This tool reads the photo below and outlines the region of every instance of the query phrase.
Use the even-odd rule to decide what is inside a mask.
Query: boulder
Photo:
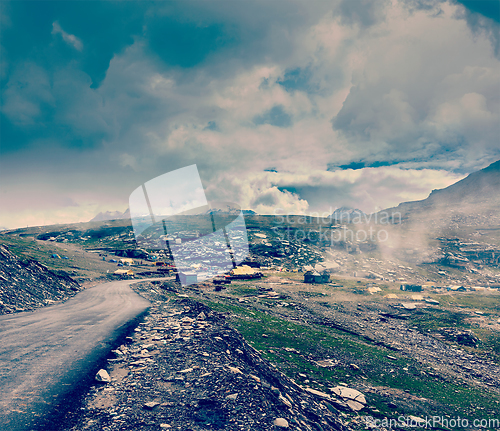
[[[320,391],[312,389],[313,388],[305,388],[305,390],[311,394],[318,396],[322,398],[329,399],[331,398],[330,395]]]
[[[103,369],[100,369],[96,375],[95,378],[96,381],[104,383],[110,383],[111,381],[111,379],[107,371]]]
[[[150,410],[154,409],[154,408],[160,404],[160,403],[153,401],[149,402],[148,402],[143,405],[143,408]]]
[[[361,410],[366,404],[366,400],[365,395],[355,389],[347,387],[341,386],[337,386],[331,389],[336,395],[342,398],[345,402],[352,410],[357,411]]]
[[[276,426],[282,428],[289,428],[289,425],[287,420],[283,418],[276,418],[273,423]]]

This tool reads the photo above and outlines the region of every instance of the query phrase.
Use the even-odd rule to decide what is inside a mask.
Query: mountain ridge
[[[483,207],[500,207],[500,159],[485,168],[471,173],[466,177],[459,181],[443,189],[438,189],[432,190],[428,197],[422,200],[403,202],[395,207],[388,208],[378,212],[378,214],[397,211],[409,213],[433,210],[460,209],[464,211],[473,210]]]

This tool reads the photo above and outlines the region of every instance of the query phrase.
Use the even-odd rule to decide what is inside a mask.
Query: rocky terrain
[[[415,418],[443,414],[472,418],[497,417],[500,410],[500,249],[498,195],[494,189],[498,176],[499,162],[445,190],[433,192],[427,200],[405,204],[393,209],[402,212],[401,223],[375,224],[301,216],[284,217],[249,214],[245,218],[250,253],[244,263],[259,267],[265,276],[259,280],[234,280],[220,292],[209,281],[184,288],[172,280],[145,282],[133,288],[152,302],[150,313],[123,344],[115,347],[102,369],[96,368],[96,383],[84,397],[80,410],[67,413],[63,429],[92,430],[174,429],[179,430],[256,430],[281,429],[312,430],[369,429],[368,418]],[[112,278],[120,256],[132,257],[134,277],[164,275],[155,265],[155,259],[171,263],[165,250],[137,248],[129,220],[119,220],[23,229],[1,233],[1,238],[28,258],[19,259],[5,247],[0,247],[0,313],[22,311],[61,300],[81,288],[61,271],[67,270],[84,281]],[[332,282],[318,285],[304,283],[304,271],[329,271]],[[374,227],[387,233],[388,241],[356,240],[355,233]],[[400,290],[402,283],[422,286],[417,294]],[[50,259],[50,254],[62,249],[67,259]],[[197,232],[179,232],[182,242]],[[353,209],[352,217],[362,214]]]
[[[328,286],[306,286],[295,277],[280,277],[277,272],[269,272],[264,280],[232,283],[225,291],[215,293],[210,282],[183,288],[174,281],[155,281],[134,285],[133,289],[153,302],[150,313],[125,342],[112,351],[105,367],[96,371],[96,383],[85,397],[81,411],[66,415],[66,428],[73,431],[94,430],[170,429],[177,430],[209,430],[213,429],[244,430],[294,429],[299,430],[367,429],[367,419],[402,416],[417,419],[445,410],[449,416],[458,409],[464,417],[489,417],[499,411],[499,362],[486,351],[476,349],[483,341],[474,336],[474,332],[453,327],[427,331],[418,321],[422,314],[439,312],[439,305],[411,299],[382,302],[375,296],[359,296],[353,301],[352,288],[333,291]],[[499,332],[498,316],[461,310],[471,323]],[[357,292],[369,289],[374,283],[358,286]],[[491,301],[499,302],[492,290]]]
[[[498,267],[500,264],[500,246],[476,242],[466,242],[456,238],[440,238],[441,246],[441,255],[437,257],[440,264],[464,269],[469,272],[477,273],[486,266]]]
[[[44,265],[32,259],[22,260],[10,251],[7,246],[0,244],[0,314],[4,314],[35,309],[67,298],[81,290],[81,286],[68,275],[51,271]]]
[[[437,190],[433,190],[428,198],[420,201],[406,202],[399,204],[398,207],[384,210],[386,212],[401,212],[404,220],[418,215],[426,215],[430,218],[438,215],[442,218],[446,219],[446,213],[451,213],[455,210],[459,210],[465,214],[477,214],[487,209],[498,209],[500,206],[500,195],[498,191],[500,188],[500,160],[483,169],[472,173],[462,180],[444,189]]]
[[[238,332],[227,325],[224,315],[211,311],[208,307],[187,298],[167,298],[148,286],[138,287],[142,294],[154,301],[149,316],[139,326],[125,344],[113,350],[113,357],[109,359],[106,374],[102,371],[95,386],[86,398],[82,413],[77,416],[71,430],[136,430],[140,429],[205,430],[217,429],[232,430],[263,430],[291,428],[297,430],[344,430],[338,406],[349,409],[345,401],[351,402],[344,393],[345,400],[340,396],[302,388],[262,358],[256,350],[247,344]]]

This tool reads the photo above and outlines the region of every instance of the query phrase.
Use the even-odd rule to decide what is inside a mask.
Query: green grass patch
[[[229,312],[236,316],[232,319],[232,323],[249,343],[262,353],[263,357],[273,363],[286,374],[300,383],[329,393],[329,388],[342,382],[355,387],[359,383],[367,383],[376,387],[389,387],[403,391],[407,390],[413,395],[430,400],[425,404],[426,408],[415,406],[403,406],[398,409],[397,414],[459,415],[463,417],[477,417],[474,407],[479,406],[484,407],[483,413],[497,411],[500,399],[497,395],[464,386],[459,382],[446,380],[416,361],[403,357],[383,347],[372,345],[358,337],[349,335],[337,330],[318,325],[300,324],[288,321],[248,307],[212,302],[206,303],[216,311]],[[380,416],[394,416],[394,409],[389,408],[385,397],[369,396],[369,404],[377,409]],[[329,358],[337,362],[336,366],[329,368],[317,366],[316,361]],[[306,374],[308,383],[298,376],[298,372]],[[295,348],[299,353],[288,352],[284,348]],[[356,364],[360,370],[353,369],[349,364]],[[388,355],[397,358],[391,360]]]
[[[453,327],[466,329],[470,329],[471,325],[464,320],[470,315],[464,313],[451,311],[444,309],[430,308],[428,309],[421,309],[413,313],[409,319],[413,326],[417,327],[422,332],[436,331],[440,328],[445,327]]]
[[[479,292],[467,293],[460,293],[435,296],[442,306],[458,306],[467,307],[475,310],[494,314],[500,317],[500,294],[496,293],[485,293],[478,291]]]

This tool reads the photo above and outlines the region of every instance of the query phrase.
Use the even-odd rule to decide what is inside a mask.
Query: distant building
[[[405,291],[417,292],[421,292],[422,291],[422,287],[421,285],[403,284],[400,286],[400,290]]]
[[[330,274],[326,271],[322,271],[324,272],[320,273],[316,271],[307,271],[304,275],[304,283],[319,284],[327,283],[330,282]]]
[[[197,283],[197,273],[193,272],[179,272],[179,281],[184,285],[194,284]]]
[[[230,271],[230,277],[233,279],[250,279],[261,278],[263,274],[262,273],[257,271],[253,268],[247,265],[242,265],[238,267],[237,267]]]

